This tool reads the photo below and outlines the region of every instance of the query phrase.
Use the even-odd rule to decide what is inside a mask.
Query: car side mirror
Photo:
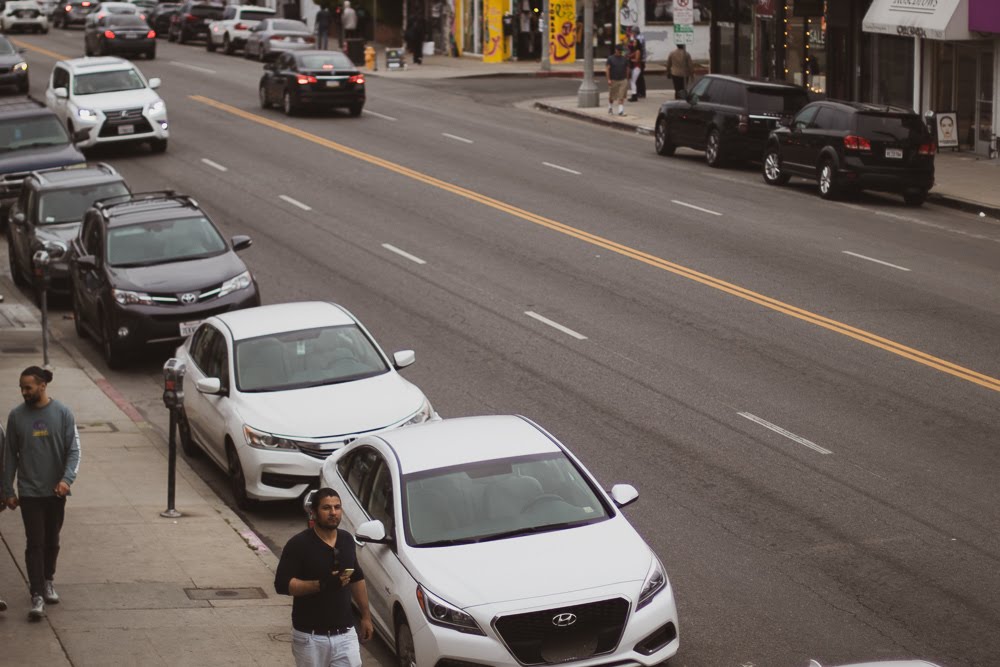
[[[236,235],[231,238],[231,243],[234,251],[238,252],[244,250],[252,245],[252,240],[249,236],[243,235]]]
[[[415,362],[415,352],[412,350],[405,350],[401,351],[398,351],[393,354],[394,367],[398,370],[411,365]]]
[[[81,129],[75,131],[73,135],[72,140],[74,144],[81,143],[88,140],[90,137],[90,129]]]
[[[392,538],[386,535],[384,524],[379,520],[372,520],[361,524],[357,529],[355,533],[355,538],[360,542],[366,543],[387,544],[391,544]]]
[[[83,255],[76,258],[76,263],[79,268],[87,270],[93,270],[97,268],[97,262],[94,255]]]
[[[26,226],[26,219],[24,213],[20,211],[16,211],[11,216],[11,220],[15,225],[20,226]]]
[[[156,89],[160,87],[162,82],[160,78],[155,77],[148,80],[148,84],[150,89]]]
[[[215,395],[222,393],[222,384],[220,378],[203,378],[196,381],[196,389],[201,393]]]
[[[25,48],[21,47],[20,47],[16,50],[18,54],[24,54],[28,51]]]
[[[64,99],[68,98],[68,92],[67,88],[63,87],[58,87],[53,90],[53,93],[56,98]]]
[[[639,494],[635,487],[629,484],[616,484],[611,488],[610,495],[612,499],[619,508],[623,507],[637,500]]]

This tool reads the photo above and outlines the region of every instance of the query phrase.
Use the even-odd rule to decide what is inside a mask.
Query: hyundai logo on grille
[[[180,301],[184,304],[190,304],[194,303],[197,299],[197,295],[193,293],[185,293],[180,296]]]
[[[577,620],[577,616],[572,613],[560,613],[552,617],[552,624],[558,627],[567,627],[575,624]]]

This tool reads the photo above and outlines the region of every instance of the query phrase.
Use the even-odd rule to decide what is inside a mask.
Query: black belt
[[[327,629],[325,630],[312,630],[296,628],[295,629],[308,634],[326,636],[342,635],[347,633],[354,629],[353,625],[348,627]]]

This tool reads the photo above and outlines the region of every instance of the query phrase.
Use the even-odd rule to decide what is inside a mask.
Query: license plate
[[[300,43],[303,41],[301,37],[289,37],[288,40],[289,41],[293,43]]]
[[[886,158],[895,159],[903,159],[903,150],[898,148],[887,148],[885,152]]]
[[[179,323],[179,329],[180,335],[184,337],[188,337],[192,335],[201,323],[201,321],[195,321],[191,322],[183,322]]]
[[[341,81],[332,80],[328,80],[326,83],[326,87],[331,88],[341,87],[342,83]]]
[[[126,34],[124,35],[125,39],[136,39],[140,38],[140,35],[136,34]]]
[[[135,132],[135,125],[122,125],[118,127],[118,134],[121,135],[127,134],[131,134]]]

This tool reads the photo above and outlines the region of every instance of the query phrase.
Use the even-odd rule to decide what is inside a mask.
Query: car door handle
[[[365,548],[367,543],[359,541],[357,538],[352,536],[357,547],[360,548]]]

